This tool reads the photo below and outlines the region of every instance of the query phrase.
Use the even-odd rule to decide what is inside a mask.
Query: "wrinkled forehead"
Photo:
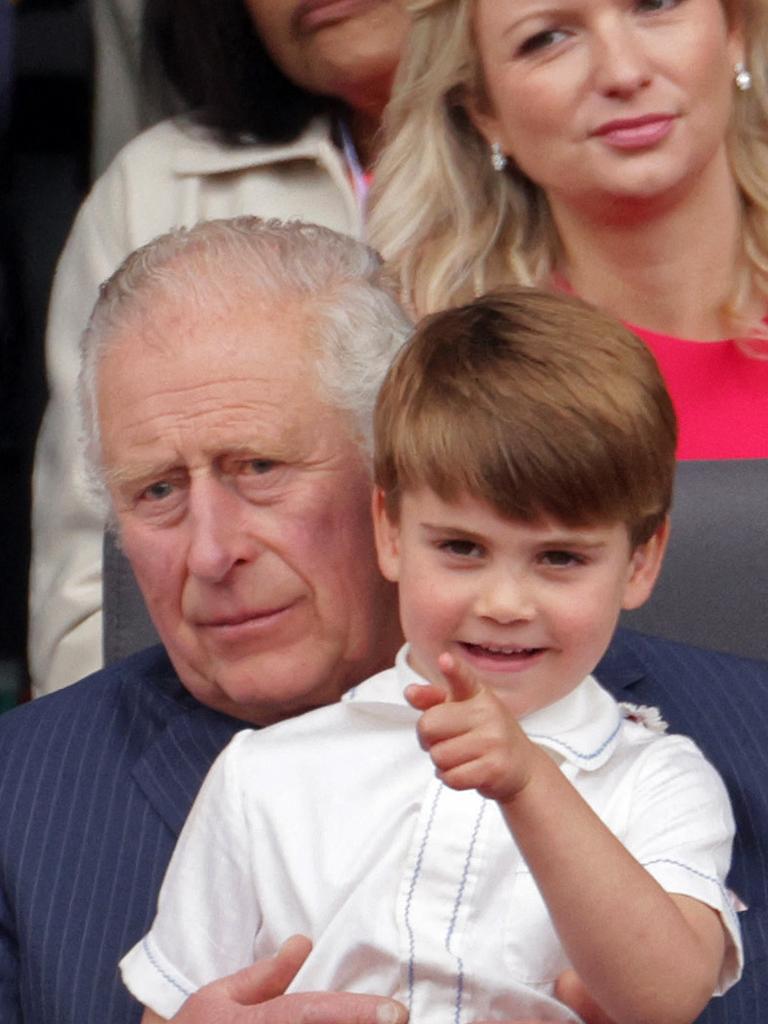
[[[132,380],[144,381],[148,388],[170,384],[192,387],[214,381],[229,373],[240,379],[252,379],[255,385],[268,380],[276,387],[291,388],[314,380],[313,368],[317,361],[317,349],[303,305],[286,297],[285,302],[251,293],[239,294],[231,289],[225,292],[206,286],[205,290],[186,290],[182,293],[157,291],[125,307],[120,317],[104,335],[96,365],[97,393],[114,391]]]

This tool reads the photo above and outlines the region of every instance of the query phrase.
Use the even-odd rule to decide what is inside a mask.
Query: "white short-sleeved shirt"
[[[443,1024],[492,1017],[573,1020],[573,1015],[551,997],[555,979],[569,965],[537,888],[495,804],[472,791],[456,792],[437,781],[430,758],[418,745],[414,726],[419,716],[401,697],[406,684],[424,681],[411,670],[402,650],[395,666],[360,685],[341,702],[260,731],[239,732],[213,765],[183,830],[160,895],[158,913],[150,933],[121,961],[122,976],[133,994],[155,1011],[170,1018],[195,989],[273,952],[290,935],[300,931],[313,939],[314,949],[292,985],[292,991],[338,990],[395,996],[409,1006],[412,1024]],[[727,796],[720,778],[689,738],[661,733],[620,705],[590,676],[564,699],[521,720],[526,735],[549,752],[586,801],[666,890],[696,898],[719,911],[731,939],[718,990],[725,991],[738,977],[741,963],[740,936],[732,899],[725,889],[734,825]]]

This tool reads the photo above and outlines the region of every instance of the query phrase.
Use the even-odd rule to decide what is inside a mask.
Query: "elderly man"
[[[379,264],[367,248],[324,229],[240,221],[215,223],[161,239],[130,257],[103,291],[86,336],[82,382],[92,461],[107,487],[119,532],[165,647],[143,652],[58,693],[0,717],[0,1020],[5,1024],[113,1024],[139,1021],[142,1012],[119,984],[116,963],[147,929],[171,850],[208,766],[235,732],[247,724],[263,725],[337,698],[344,690],[391,661],[400,638],[392,592],[376,571],[368,513],[370,486],[366,450],[370,409],[388,361],[408,332],[407,321],[379,280]],[[740,727],[738,714],[765,724],[768,667],[621,634],[599,670],[601,681],[627,700],[660,705],[671,724],[694,735],[722,772],[735,798],[739,827],[733,885],[753,906],[744,926],[749,961],[744,980],[701,1019],[755,1024],[768,1010],[764,896],[768,883],[764,845],[766,756],[760,734]],[[393,1000],[340,994],[280,995],[307,949],[297,940],[278,957],[192,997],[178,1015],[178,1024],[215,1021],[248,1024],[394,1024],[404,1012]],[[737,709],[722,715],[726,699]]]

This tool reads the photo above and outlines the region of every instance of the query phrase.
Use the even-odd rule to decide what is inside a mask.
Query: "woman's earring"
[[[494,141],[491,146],[491,163],[495,172],[503,172],[507,166],[508,161],[506,156],[503,152],[499,141]]]
[[[752,77],[750,73],[743,62],[738,62],[734,67],[734,78],[736,87],[741,91],[748,91],[752,85]]]

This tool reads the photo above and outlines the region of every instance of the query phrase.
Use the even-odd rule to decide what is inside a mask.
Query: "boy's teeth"
[[[499,654],[510,655],[531,652],[535,648],[513,647],[504,647],[491,645],[485,644],[487,645],[479,645],[482,649],[494,654]]]

